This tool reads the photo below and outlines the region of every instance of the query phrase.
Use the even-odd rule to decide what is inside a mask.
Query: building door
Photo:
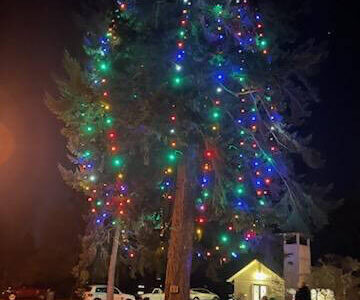
[[[253,289],[252,298],[251,300],[261,300],[263,296],[267,296],[267,286],[259,285],[253,285]]]

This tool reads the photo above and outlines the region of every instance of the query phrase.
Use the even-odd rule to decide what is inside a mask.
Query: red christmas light
[[[214,154],[215,153],[211,150],[206,150],[205,152],[205,156],[210,159],[211,158],[213,158]]]
[[[203,217],[199,217],[197,221],[199,224],[204,224],[206,221],[207,220]]]
[[[250,230],[246,232],[245,235],[245,239],[247,240],[254,239],[256,236],[256,232],[254,230]]]

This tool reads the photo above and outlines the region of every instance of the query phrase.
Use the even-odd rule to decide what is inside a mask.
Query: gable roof
[[[276,273],[267,267],[259,261],[256,259],[255,259],[252,261],[244,267],[239,271],[225,281],[230,282],[234,281],[234,279],[241,275],[241,274],[250,268],[254,265],[257,264],[261,265],[261,267],[271,273],[272,273],[281,280],[283,281],[285,280]]]

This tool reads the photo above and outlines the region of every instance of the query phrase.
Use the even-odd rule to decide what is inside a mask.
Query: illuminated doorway
[[[253,295],[252,300],[261,300],[263,296],[266,296],[267,294],[267,286],[261,285],[253,285]]]

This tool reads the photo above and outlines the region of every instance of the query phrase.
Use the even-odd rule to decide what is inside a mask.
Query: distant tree
[[[359,299],[360,295],[360,262],[356,259],[349,257],[344,257],[332,255],[326,255],[323,259],[319,259],[318,266],[312,268],[310,279],[310,283],[313,288],[331,289],[335,294],[335,298],[338,300],[350,300]]]

